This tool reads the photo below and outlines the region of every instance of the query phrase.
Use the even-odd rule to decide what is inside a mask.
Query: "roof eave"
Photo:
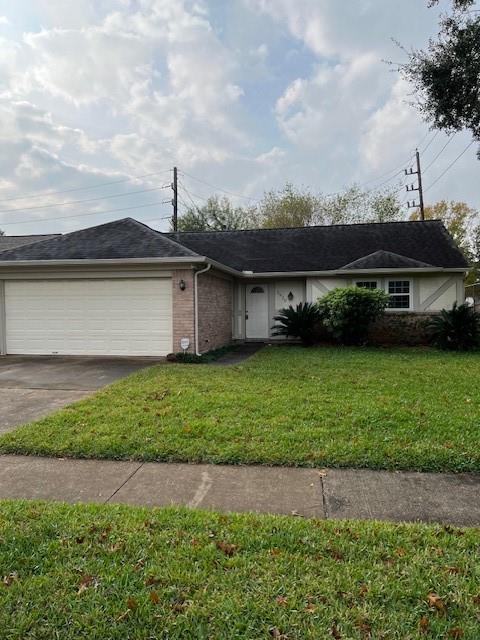
[[[182,256],[180,257],[160,257],[138,258],[91,259],[63,259],[41,260],[0,260],[0,268],[7,267],[56,266],[54,267],[65,266],[97,266],[134,265],[157,264],[161,265],[166,264],[189,264],[204,263],[208,260],[203,256]]]
[[[324,276],[372,274],[379,275],[392,273],[427,273],[450,272],[465,273],[469,271],[469,267],[420,267],[416,268],[393,268],[371,269],[341,269],[310,271],[297,271],[259,272],[250,273],[244,272],[240,273],[243,278],[251,279],[281,277],[313,277]]]

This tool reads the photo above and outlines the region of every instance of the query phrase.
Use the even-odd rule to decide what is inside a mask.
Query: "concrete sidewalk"
[[[302,517],[372,519],[396,521],[419,521],[472,526],[480,526],[480,474],[440,474],[339,469],[325,470],[276,467],[173,464],[62,459],[16,456],[0,456],[0,498],[44,499],[72,502],[119,503],[150,506],[177,504],[221,511],[246,511],[297,515]]]

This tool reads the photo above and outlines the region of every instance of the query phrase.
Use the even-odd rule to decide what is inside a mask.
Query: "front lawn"
[[[21,428],[0,438],[0,451],[10,453],[173,461],[318,466],[341,466],[430,470],[480,470],[480,396],[478,389],[480,358],[479,354],[455,354],[427,350],[399,349],[395,350],[285,347],[266,348],[244,364],[236,367],[163,365],[139,372],[106,388],[95,395],[38,422]]]
[[[0,636],[6,640],[103,639],[115,640],[241,638],[298,640],[324,638],[349,639],[377,639],[435,638],[477,640],[480,611],[480,566],[478,562],[479,530],[435,526],[316,521],[274,516],[224,515],[180,509],[150,510],[119,506],[75,506],[20,502],[4,502],[0,504]]]

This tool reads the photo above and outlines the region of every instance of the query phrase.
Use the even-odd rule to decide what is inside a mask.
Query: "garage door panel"
[[[6,283],[5,292],[7,353],[19,354],[124,355],[164,355],[172,350],[172,298],[170,278],[131,279],[50,281],[14,281]]]

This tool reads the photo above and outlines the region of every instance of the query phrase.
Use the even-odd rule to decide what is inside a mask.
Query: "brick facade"
[[[219,348],[228,344],[232,341],[233,303],[233,281],[211,272],[206,273],[198,276],[199,334],[199,349],[200,353]]]
[[[189,353],[194,353],[195,349],[194,305],[194,273],[193,269],[179,269],[173,271],[172,276],[173,336],[173,353],[181,352],[180,339],[186,337],[190,340]],[[180,283],[182,279],[185,283],[185,290],[180,290]]]
[[[438,314],[423,312],[424,313],[400,312],[394,313],[387,313],[379,320],[371,325],[368,340],[370,344],[387,345],[398,345],[417,346],[429,344],[428,325],[432,318]]]

